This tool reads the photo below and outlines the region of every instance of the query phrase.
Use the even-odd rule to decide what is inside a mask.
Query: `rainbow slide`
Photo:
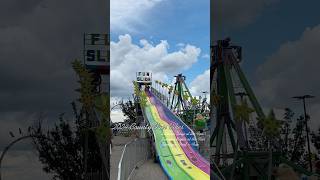
[[[147,97],[147,104],[144,108],[144,114],[152,129],[154,135],[157,154],[161,166],[169,178],[175,180],[210,180],[210,165],[208,161],[201,156],[197,150],[198,146],[196,138],[192,130],[179,118],[175,115],[158,99],[150,91],[146,91]]]

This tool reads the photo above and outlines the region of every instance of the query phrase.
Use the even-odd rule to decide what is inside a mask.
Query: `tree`
[[[75,114],[75,122],[71,123],[65,120],[63,114],[61,114],[58,121],[51,130],[45,131],[42,127],[42,121],[40,120],[38,124],[30,128],[30,134],[39,136],[44,138],[33,138],[33,142],[39,154],[39,159],[43,166],[43,170],[48,173],[52,173],[54,175],[53,179],[62,179],[62,180],[79,179],[80,180],[85,179],[85,166],[83,158],[83,136],[82,129],[80,126],[80,120],[82,115],[78,114]],[[90,145],[91,146],[88,158],[94,160],[88,166],[92,169],[101,169],[101,161],[99,158],[99,153],[97,143],[92,142]],[[76,110],[75,103],[71,103],[75,111]],[[51,139],[54,141],[49,141],[46,139]],[[90,135],[93,135],[92,130]]]
[[[302,116],[298,117],[295,122],[295,124],[293,121],[295,113],[290,109],[289,108],[285,108],[285,112],[283,118],[283,123],[280,132],[280,137],[278,140],[278,144],[280,144],[280,148],[284,157],[291,161],[301,165],[304,166],[305,146],[305,137],[303,133],[304,131],[304,117]]]
[[[65,119],[62,113],[59,117],[59,121],[55,124],[53,128],[47,131],[42,128],[42,123],[41,119],[35,126],[29,128],[29,134],[44,138],[33,138],[33,142],[39,153],[39,160],[42,162],[44,171],[55,175],[53,179],[60,179],[64,180],[79,179],[79,180],[86,179],[86,176],[92,173],[96,173],[100,175],[107,173],[107,177],[109,168],[108,159],[108,155],[104,155],[103,152],[109,152],[108,145],[111,134],[108,121],[109,117],[109,99],[107,95],[98,93],[94,84],[94,79],[92,74],[82,65],[80,61],[75,60],[72,64],[75,71],[79,77],[80,88],[75,91],[80,92],[80,98],[78,99],[81,104],[79,112],[75,102],[72,103],[72,106],[74,114],[74,121],[72,122],[64,120]],[[98,116],[94,114],[94,108],[100,116],[100,122],[96,123]],[[106,149],[102,148],[101,144],[107,145]],[[52,139],[52,141],[48,141],[45,139]]]
[[[284,123],[280,131],[281,133],[282,138],[280,138],[281,150],[282,148],[283,153],[288,153],[290,147],[289,146],[289,136],[291,132],[291,126],[294,114],[296,114],[289,108],[285,108],[285,111],[283,119]]]
[[[136,104],[130,100],[127,101],[120,104],[122,112],[126,118],[124,121],[125,123],[130,124],[135,123],[137,119],[136,118]]]
[[[295,128],[292,131],[293,136],[291,139],[291,145],[289,142],[289,149],[288,154],[291,161],[296,162],[305,167],[306,167],[306,162],[304,162],[305,148],[306,141],[306,137],[304,133],[304,118],[301,114],[297,120]]]
[[[274,139],[271,144],[273,149],[281,150],[282,155],[287,159],[300,165],[304,166],[305,145],[306,139],[305,141],[304,126],[304,117],[300,116],[293,121],[295,113],[290,109],[286,107],[282,122],[280,125],[280,130],[279,127],[279,123],[276,121],[274,121],[274,114],[270,113],[268,117],[267,116],[268,121],[261,121],[262,127],[266,124],[268,129],[264,129],[260,128],[259,123],[255,123],[251,122],[249,127],[250,137],[249,142],[253,150],[254,149],[267,149],[267,145],[268,139],[266,136],[261,136],[264,132],[264,130],[270,131],[277,130],[273,132],[278,135],[273,136]],[[272,122],[277,122],[275,124]],[[280,131],[278,133],[278,128]]]
[[[315,132],[312,132],[311,135],[311,141],[316,149],[317,150],[317,154],[320,154],[320,128],[317,128],[319,129]],[[319,156],[316,156],[318,157],[314,157],[317,159],[319,159]]]

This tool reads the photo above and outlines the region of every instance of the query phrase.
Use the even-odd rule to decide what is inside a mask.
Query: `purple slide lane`
[[[192,163],[200,169],[206,173],[210,175],[210,166],[208,161],[204,159],[201,155],[192,148],[183,132],[180,128],[172,128],[173,131],[180,145],[187,156]],[[163,110],[162,104],[158,103],[154,96],[153,96],[148,93],[147,93],[150,98],[151,103],[154,104],[161,118],[162,119],[168,123],[171,127],[178,127],[178,124],[174,122],[168,118]]]

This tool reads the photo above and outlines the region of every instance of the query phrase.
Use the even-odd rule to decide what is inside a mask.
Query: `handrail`
[[[138,165],[148,159],[149,155],[149,142],[147,138],[135,138],[135,139],[127,143],[124,147],[121,156],[118,166],[118,173],[117,180],[126,180],[130,179],[134,171]],[[126,154],[130,152],[136,153],[134,154]]]
[[[133,142],[137,140],[135,139],[133,140],[129,141],[131,142],[126,143],[123,149],[122,153],[118,166],[118,173],[117,180],[121,180],[121,168],[124,154],[125,154],[126,149],[127,145],[132,143]]]

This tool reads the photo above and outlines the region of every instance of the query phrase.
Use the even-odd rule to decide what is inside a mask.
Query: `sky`
[[[71,62],[76,58],[80,59],[82,56],[83,44],[83,32],[105,32],[109,29],[108,24],[109,19],[107,15],[108,6],[106,0],[70,0],[66,1],[62,0],[30,0],[26,1],[14,0],[2,0],[0,8],[0,82],[0,151],[14,139],[9,134],[10,130],[19,138],[18,128],[21,128],[23,132],[38,119],[40,114],[44,114],[44,126],[49,126],[58,121],[58,115],[66,111],[66,117],[72,116],[72,109],[70,103],[76,99],[78,95],[74,90],[78,87],[77,78],[71,67]],[[29,142],[23,142],[15,145],[8,153],[5,157],[2,163],[2,171],[3,179],[18,180],[51,179],[50,176],[43,172],[41,164],[34,149]]]
[[[132,0],[111,0],[110,24],[111,30],[111,72],[110,76],[111,82],[111,95],[114,102],[119,99],[128,99],[133,93],[132,80],[135,80],[135,73],[138,71],[151,71],[153,74],[153,80],[159,80],[163,82],[172,83],[174,76],[180,73],[186,76],[186,81],[193,95],[200,95],[204,91],[209,91],[209,67],[210,61],[209,57],[210,31],[210,0],[204,0],[197,1],[191,0],[142,0],[138,1]],[[112,112],[111,117],[111,121],[123,121],[122,112],[118,109]]]
[[[313,130],[319,128],[320,109],[320,86],[319,82],[320,72],[320,62],[318,59],[318,48],[320,44],[320,24],[318,6],[319,8],[320,2],[315,0],[310,0],[307,4],[301,1],[279,0],[262,0],[256,1],[246,0],[234,2],[230,0],[223,1],[213,1],[214,10],[213,13],[211,33],[213,37],[212,42],[218,39],[222,39],[230,36],[234,43],[243,47],[243,57],[242,68],[246,74],[251,84],[260,103],[266,110],[272,108],[279,112],[278,119],[282,118],[281,114],[286,106],[293,109],[297,116],[303,114],[303,109],[302,102],[290,98],[293,96],[309,94],[316,96],[316,98],[307,100],[307,110],[311,117],[310,126]]]

